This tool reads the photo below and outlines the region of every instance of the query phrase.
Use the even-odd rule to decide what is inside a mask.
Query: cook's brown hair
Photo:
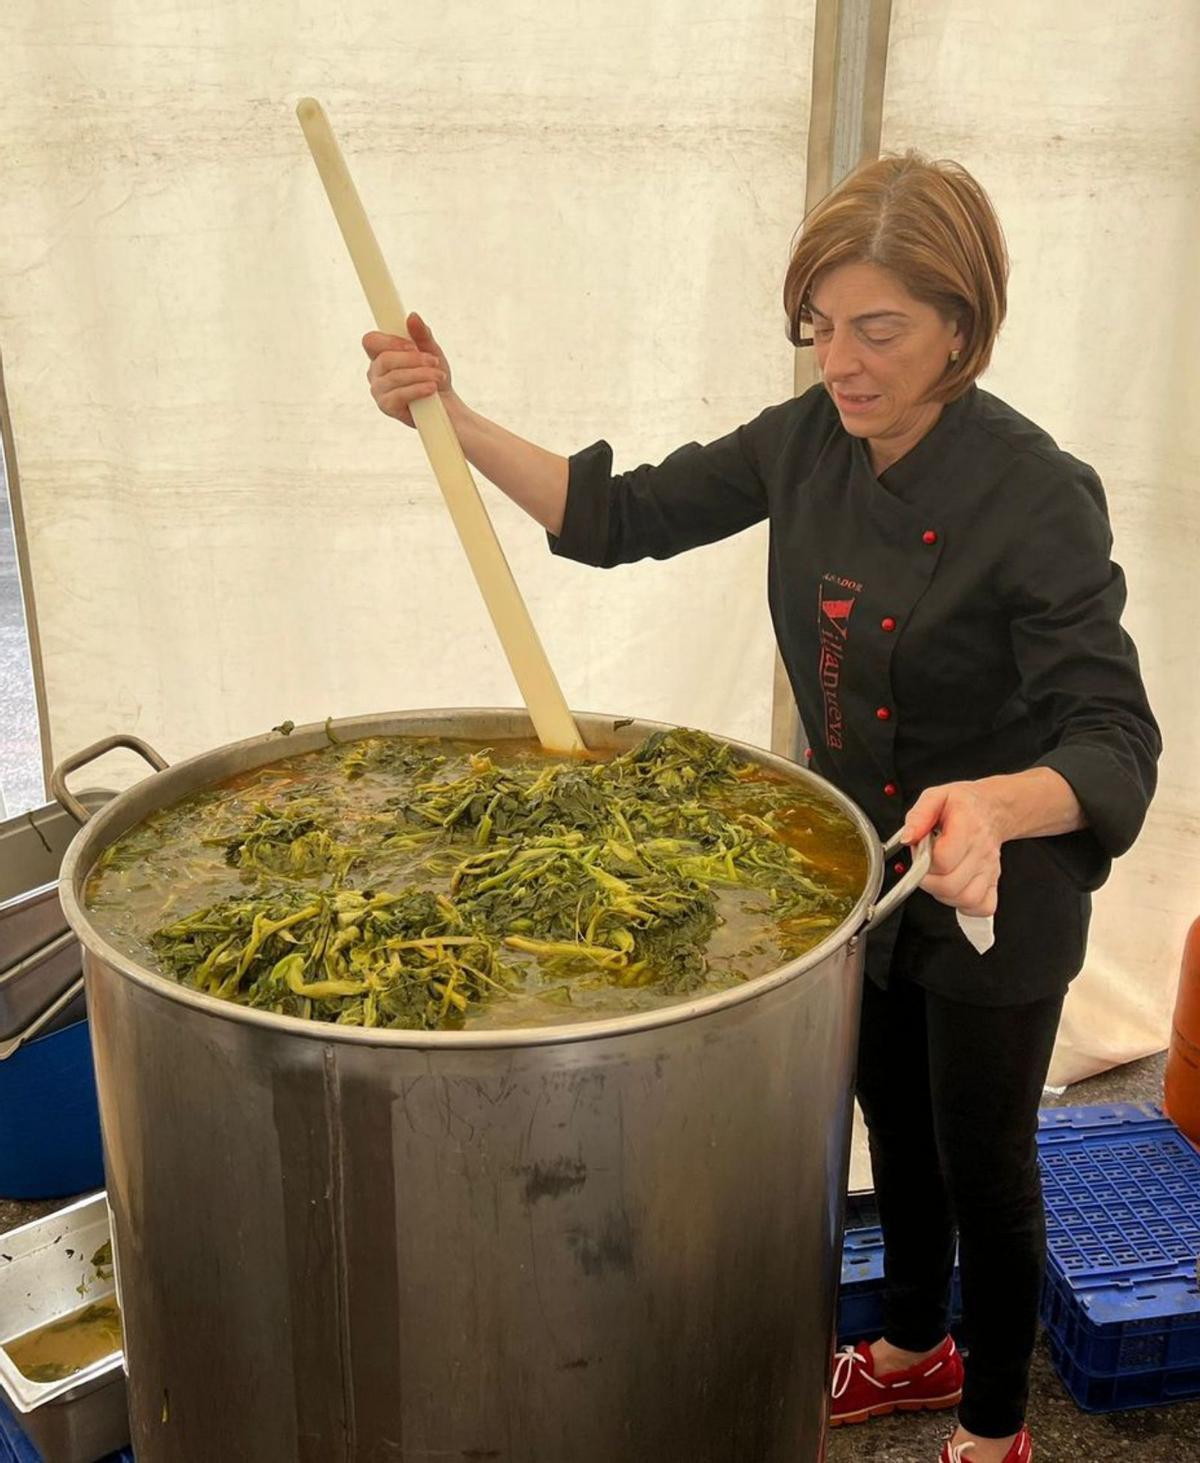
[[[950,161],[930,161],[915,150],[862,164],[813,208],[803,221],[785,279],[783,294],[792,344],[799,344],[801,325],[810,321],[810,295],[820,273],[851,262],[872,262],[894,273],[913,297],[935,307],[945,319],[957,321],[965,339],[960,353],[929,395],[946,403],[962,395],[987,366],[1006,310],[1007,250],[999,222],[986,192],[962,166]]]

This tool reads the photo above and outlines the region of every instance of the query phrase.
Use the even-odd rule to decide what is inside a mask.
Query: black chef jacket
[[[1140,677],[1135,647],[1119,625],[1126,592],[1122,572],[1110,561],[1111,535],[1102,488],[1094,471],[1001,401],[976,387],[944,409],[934,427],[907,455],[876,477],[864,442],[847,434],[825,389],[817,386],[708,445],[687,444],[661,463],[614,476],[609,444],[601,441],[571,457],[565,519],[553,552],[603,568],[648,557],[665,558],[769,520],[768,598],[778,644],[809,740],[811,766],[857,801],[886,839],[922,790],[933,785],[1048,766],[1070,783],[1087,817],[1087,829],[1060,837],[1016,840],[1004,845],[994,948],[980,957],[961,935],[952,909],[920,891],[867,941],[866,973],[880,984],[901,973],[930,989],[978,1004],[1016,1004],[1060,992],[1083,964],[1090,897],[1140,830],[1155,783],[1160,738]]]

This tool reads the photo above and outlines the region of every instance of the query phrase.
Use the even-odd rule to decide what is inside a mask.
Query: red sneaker
[[[949,1335],[933,1355],[913,1367],[876,1376],[869,1346],[865,1343],[842,1349],[835,1358],[832,1386],[833,1405],[830,1426],[860,1423],[898,1411],[911,1412],[954,1408],[961,1399],[964,1365],[952,1339]],[[952,1459],[950,1463],[969,1463],[969,1459]]]
[[[1022,1428],[1004,1458],[1003,1463],[1029,1463],[1033,1455],[1031,1439],[1027,1426]],[[974,1443],[966,1442],[953,1447],[948,1439],[940,1456],[939,1463],[972,1463],[969,1456],[974,1450]]]

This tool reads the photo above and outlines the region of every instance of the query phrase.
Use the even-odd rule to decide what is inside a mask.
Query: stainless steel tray
[[[70,1000],[39,1028],[39,1036],[48,1036],[75,1024],[87,1017],[86,998],[84,991],[80,989]]]
[[[0,1388],[46,1463],[92,1463],[127,1444],[130,1437],[122,1351],[115,1352],[69,1378],[53,1383],[33,1383],[20,1373],[2,1348],[4,1342],[77,1309],[83,1301],[101,1300],[114,1293],[114,1278],[102,1278],[90,1261],[95,1253],[111,1236],[105,1193],[101,1192],[0,1236]]]
[[[69,930],[9,969],[0,970],[0,1043],[27,1027],[79,978],[82,972],[82,951],[78,939]]]
[[[43,806],[0,823],[0,971],[8,969],[67,931],[68,927],[59,902],[56,886],[64,854],[80,825],[56,803]],[[81,801],[93,811],[115,796],[108,790],[91,790],[81,794]]]
[[[0,1040],[0,1064],[15,1055],[27,1043],[75,1023],[66,1021],[67,1012],[77,1008],[81,999],[84,1004],[82,1015],[77,1015],[74,1020],[79,1021],[86,1017],[86,996],[84,988],[84,978],[81,972],[70,986],[63,991],[25,1027],[14,1035]]]

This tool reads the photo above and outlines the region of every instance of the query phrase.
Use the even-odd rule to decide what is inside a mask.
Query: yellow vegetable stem
[[[282,977],[291,991],[295,994],[310,1000],[322,1000],[357,995],[368,990],[367,982],[361,981],[326,979],[306,983],[304,979],[304,957],[298,953],[284,956],[272,970],[272,977]]]
[[[629,963],[627,954],[602,946],[581,944],[565,941],[544,941],[523,936],[511,935],[504,938],[504,945],[528,953],[538,955],[579,957],[588,959],[608,969],[622,969]]]
[[[239,977],[244,974],[261,945],[272,935],[279,931],[312,918],[320,913],[320,906],[314,904],[305,908],[278,921],[272,921],[264,914],[260,914],[255,917],[252,927],[250,940],[242,955],[237,971]]]

